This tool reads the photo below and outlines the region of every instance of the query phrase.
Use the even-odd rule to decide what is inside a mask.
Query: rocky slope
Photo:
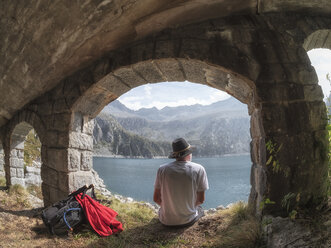
[[[110,115],[102,114],[95,118],[95,124],[93,133],[94,139],[94,151],[95,155],[118,155],[126,157],[144,157],[151,158],[157,156],[167,156],[168,152],[170,149],[170,144],[167,142],[156,142],[149,140],[145,138],[129,132],[123,129],[119,123]]]

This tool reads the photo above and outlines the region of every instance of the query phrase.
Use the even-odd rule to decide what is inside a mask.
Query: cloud
[[[318,77],[320,87],[321,86],[324,96],[328,96],[330,93],[331,89],[330,82],[327,81],[326,76],[327,73],[331,73],[331,50],[329,49],[314,49],[310,51],[309,50],[308,55],[311,61],[312,66],[314,66],[317,75]]]
[[[192,105],[196,104],[207,105],[219,101],[224,100],[230,97],[226,92],[204,85],[185,81],[186,82],[166,82],[142,85],[131,90],[119,98],[122,103],[131,109],[137,110],[141,108],[150,108],[154,107],[161,109],[167,106],[173,107],[185,105]],[[313,49],[307,53],[313,66],[314,66],[319,79],[319,84],[321,85],[324,95],[329,95],[331,88],[330,84],[326,79],[326,74],[331,71],[331,50],[327,49]]]

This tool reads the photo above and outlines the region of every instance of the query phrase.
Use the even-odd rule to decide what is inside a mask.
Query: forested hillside
[[[144,157],[165,156],[171,151],[171,141],[178,137],[184,137],[192,144],[196,146],[195,156],[217,156],[226,154],[241,153],[249,152],[249,144],[250,140],[249,127],[249,118],[246,105],[242,104],[234,99],[233,98],[206,106],[199,105],[175,107],[167,107],[161,110],[155,108],[147,109],[141,109],[137,111],[130,110],[118,101],[115,101],[106,107],[95,120],[94,136],[95,154],[129,156],[133,157],[138,156]]]

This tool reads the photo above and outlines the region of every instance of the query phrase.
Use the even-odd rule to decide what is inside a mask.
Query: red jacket
[[[106,236],[123,231],[122,223],[116,220],[117,212],[101,204],[87,195],[81,200],[82,193],[78,194],[75,197],[82,207],[84,211],[85,215],[93,229],[101,236]]]

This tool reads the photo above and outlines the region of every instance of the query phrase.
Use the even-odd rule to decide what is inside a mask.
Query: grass
[[[47,231],[40,218],[40,210],[32,209],[25,204],[24,199],[26,199],[27,191],[19,186],[14,186],[7,190],[0,190],[0,231],[2,234],[0,237],[0,244],[8,244],[4,247],[68,247],[72,248],[79,247],[91,247],[95,248],[102,247],[131,248],[129,247],[142,248],[148,247],[155,248],[190,247],[258,247],[260,240],[260,230],[259,222],[252,216],[246,204],[241,202],[233,204],[231,208],[225,210],[221,210],[214,214],[205,216],[192,226],[187,228],[167,228],[159,223],[155,210],[141,203],[124,203],[114,198],[108,198],[98,195],[98,198],[102,200],[102,204],[110,207],[118,212],[117,219],[123,223],[124,231],[121,233],[107,237],[101,238],[87,226],[82,226],[74,232],[65,237],[50,236]]]
[[[0,176],[0,187],[6,187],[6,181],[5,177]]]
[[[39,199],[43,199],[42,191],[41,186],[35,185],[29,185],[26,189],[28,193],[29,193],[39,198]]]

